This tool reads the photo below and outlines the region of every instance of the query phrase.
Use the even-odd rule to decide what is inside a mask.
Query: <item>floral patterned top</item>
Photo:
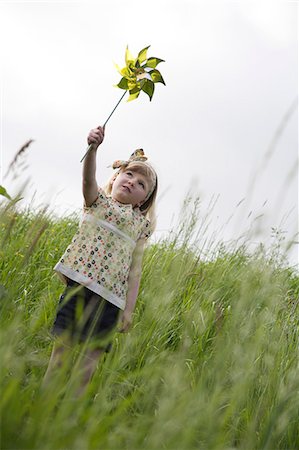
[[[129,274],[132,261],[132,255],[138,239],[148,239],[152,233],[149,220],[140,212],[139,208],[133,209],[132,204],[123,204],[114,199],[99,187],[97,200],[89,207],[84,206],[83,214],[79,228],[60,260],[53,268],[65,284],[67,277],[77,282],[98,294],[121,309],[125,308]]]

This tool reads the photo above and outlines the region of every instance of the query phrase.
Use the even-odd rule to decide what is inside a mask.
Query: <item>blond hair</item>
[[[150,185],[149,194],[148,198],[146,197],[145,201],[139,208],[141,212],[151,223],[151,228],[154,232],[156,226],[156,222],[155,203],[157,194],[158,186],[158,182],[157,175],[153,167],[146,161],[128,161],[128,164],[123,164],[116,173],[115,172],[104,188],[105,194],[110,195],[112,191],[112,186],[114,181],[119,173],[123,172],[129,168],[133,171],[141,174],[146,177]]]

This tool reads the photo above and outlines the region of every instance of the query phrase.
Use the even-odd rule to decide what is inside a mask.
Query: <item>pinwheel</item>
[[[163,60],[155,57],[147,58],[147,53],[149,46],[140,51],[136,59],[132,55],[127,46],[125,57],[126,66],[121,70],[117,64],[116,66],[117,70],[122,76],[122,78],[116,86],[127,91],[128,89],[130,94],[128,101],[136,99],[139,95],[141,91],[145,92],[149,97],[150,101],[152,98],[154,93],[155,83],[161,83],[165,85],[165,83],[161,74],[156,68],[159,63],[164,62]]]
[[[128,48],[126,48],[125,59],[126,66],[122,69],[116,64],[115,66],[122,77],[118,84],[114,86],[124,90],[125,91],[103,125],[105,126],[110,118],[125,95],[128,90],[130,95],[127,102],[137,99],[139,95],[142,91],[148,95],[150,101],[151,101],[155,90],[155,83],[161,83],[165,85],[165,82],[159,70],[156,69],[159,63],[164,62],[161,58],[153,57],[147,58],[147,52],[150,46],[147,46],[139,52],[137,58],[134,58]],[[92,145],[90,145],[80,162],[82,162],[86,156],[88,152],[92,147]]]

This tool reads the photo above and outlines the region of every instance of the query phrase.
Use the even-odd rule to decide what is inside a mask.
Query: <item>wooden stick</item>
[[[105,126],[109,120],[119,104],[125,95],[127,91],[127,89],[123,94],[118,102],[106,120],[103,126],[104,128]],[[91,149],[92,148],[92,144],[90,145],[89,145],[86,151],[86,152],[80,161],[82,164],[82,162],[85,158],[88,153]]]

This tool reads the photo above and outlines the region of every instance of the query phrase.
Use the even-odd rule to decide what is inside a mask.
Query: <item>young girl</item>
[[[102,353],[109,350],[111,344],[107,340],[108,333],[115,328],[120,319],[120,331],[126,332],[131,324],[139,287],[144,246],[155,227],[155,219],[154,208],[158,185],[157,175],[154,169],[148,162],[142,150],[136,150],[127,161],[115,161],[112,166],[117,171],[104,189],[98,187],[95,176],[96,172],[96,155],[98,146],[103,142],[105,129],[100,126],[88,134],[88,144],[93,146],[84,160],[83,173],[83,191],[84,201],[83,216],[78,230],[71,243],[54,269],[67,287],[60,298],[57,314],[52,330],[53,335],[59,337],[54,344],[49,364],[44,381],[48,379],[53,368],[61,365],[64,352],[78,342],[88,342],[89,346],[83,357],[82,391],[90,379]]]

